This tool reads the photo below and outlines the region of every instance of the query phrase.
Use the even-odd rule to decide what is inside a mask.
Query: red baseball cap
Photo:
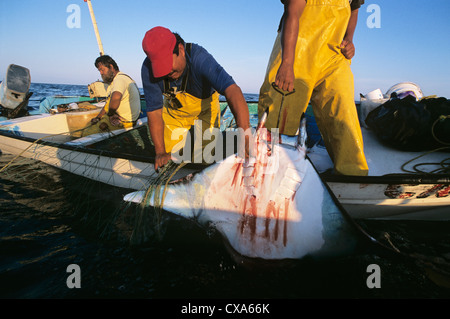
[[[154,77],[158,78],[166,75],[171,72],[173,65],[173,52],[176,42],[176,37],[169,29],[159,26],[147,31],[142,42],[142,46],[144,51],[151,62]]]

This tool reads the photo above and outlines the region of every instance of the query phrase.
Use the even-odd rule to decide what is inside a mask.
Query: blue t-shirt
[[[186,67],[181,77],[175,81],[170,81],[170,87],[177,87],[177,91],[181,90],[181,86],[183,78],[187,72],[189,72],[186,87],[186,92],[198,98],[203,99],[210,97],[215,91],[223,95],[226,89],[231,85],[236,83],[233,79],[206,49],[196,44],[192,44],[190,55],[186,52]],[[161,78],[157,79],[153,76],[150,59],[146,58],[143,63],[141,70],[141,74],[146,103],[146,108],[147,112],[162,108],[163,106],[163,100],[164,82]]]

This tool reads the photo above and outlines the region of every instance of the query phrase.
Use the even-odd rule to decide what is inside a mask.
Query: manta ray
[[[273,134],[260,127],[255,136],[255,156],[245,159],[235,154],[213,164],[191,177],[161,187],[159,197],[164,199],[162,206],[164,210],[197,222],[201,225],[217,229],[233,250],[245,257],[270,260],[299,259],[307,256],[320,257],[328,257],[351,253],[355,249],[358,237],[354,227],[346,217],[346,213],[323,181],[307,156],[305,142],[306,137],[305,124],[303,119],[299,135],[292,137],[280,135],[276,144]],[[125,195],[124,201],[139,203],[145,200],[147,205],[155,205],[154,195],[145,199],[145,191],[138,191]]]

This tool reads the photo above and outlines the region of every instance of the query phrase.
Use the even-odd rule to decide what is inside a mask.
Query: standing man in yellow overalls
[[[201,126],[201,135],[207,130],[220,127],[220,114],[219,93],[225,96],[239,128],[246,130],[250,128],[248,107],[241,90],[236,84],[233,79],[204,48],[197,44],[187,43],[176,33],[172,33],[169,29],[158,26],[146,32],[142,43],[143,49],[147,56],[142,65],[141,73],[147,108],[148,125],[156,153],[155,164],[155,170],[165,165],[172,158],[172,153],[179,150],[185,136],[176,133],[182,131],[186,132],[195,125]],[[206,143],[211,141],[203,141],[203,148]]]
[[[279,30],[270,59],[264,82],[261,88],[258,108],[259,118],[268,109],[268,115],[265,125],[268,129],[278,127],[281,134],[295,135],[299,126],[301,116],[311,101],[314,115],[328,152],[334,163],[335,173],[340,174],[364,176],[368,174],[368,167],[364,153],[362,136],[354,100],[354,84],[350,64],[355,52],[353,37],[356,26],[359,6],[365,1],[359,0],[281,0],[285,8]],[[295,93],[284,96],[284,101],[281,106],[282,95],[278,89]]]

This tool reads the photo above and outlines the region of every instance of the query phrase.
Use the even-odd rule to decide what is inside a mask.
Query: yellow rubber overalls
[[[97,123],[90,125],[89,125],[82,131],[81,136],[86,136],[102,132],[118,130],[119,129],[125,128],[129,128],[133,127],[133,123],[132,122],[122,121],[117,125],[112,125],[109,118],[110,118],[109,115],[105,114],[104,115]],[[105,105],[104,109],[106,113],[108,112],[109,108],[109,104],[110,100],[108,100]]]
[[[215,141],[215,137],[203,139],[206,130],[219,129],[220,121],[220,112],[219,93],[215,92],[209,98],[201,99],[183,91],[176,94],[177,103],[173,97],[169,98],[165,96],[162,116],[165,124],[164,133],[164,139],[166,152],[177,152],[185,146],[187,134],[191,127],[195,128],[189,132],[195,137],[194,147],[202,145],[200,151],[197,147],[192,154],[192,162],[197,163],[211,162],[211,154],[201,152],[206,146]]]
[[[295,52],[296,56],[294,66],[295,80],[294,84],[295,93],[285,97],[282,109],[280,109],[282,97],[272,86],[281,62],[281,32],[278,33],[270,58],[264,82],[260,90],[260,96],[258,110],[260,119],[267,107],[269,111],[266,123],[268,129],[277,127],[278,118],[280,134],[295,135],[299,126],[301,115],[306,111],[307,105],[311,102],[316,121],[329,154],[334,163],[336,173],[348,175],[368,175],[368,168],[363,149],[363,141],[354,99],[354,86],[350,63],[341,53],[340,46],[346,31],[351,12],[348,0],[308,0],[300,19],[298,38]]]

